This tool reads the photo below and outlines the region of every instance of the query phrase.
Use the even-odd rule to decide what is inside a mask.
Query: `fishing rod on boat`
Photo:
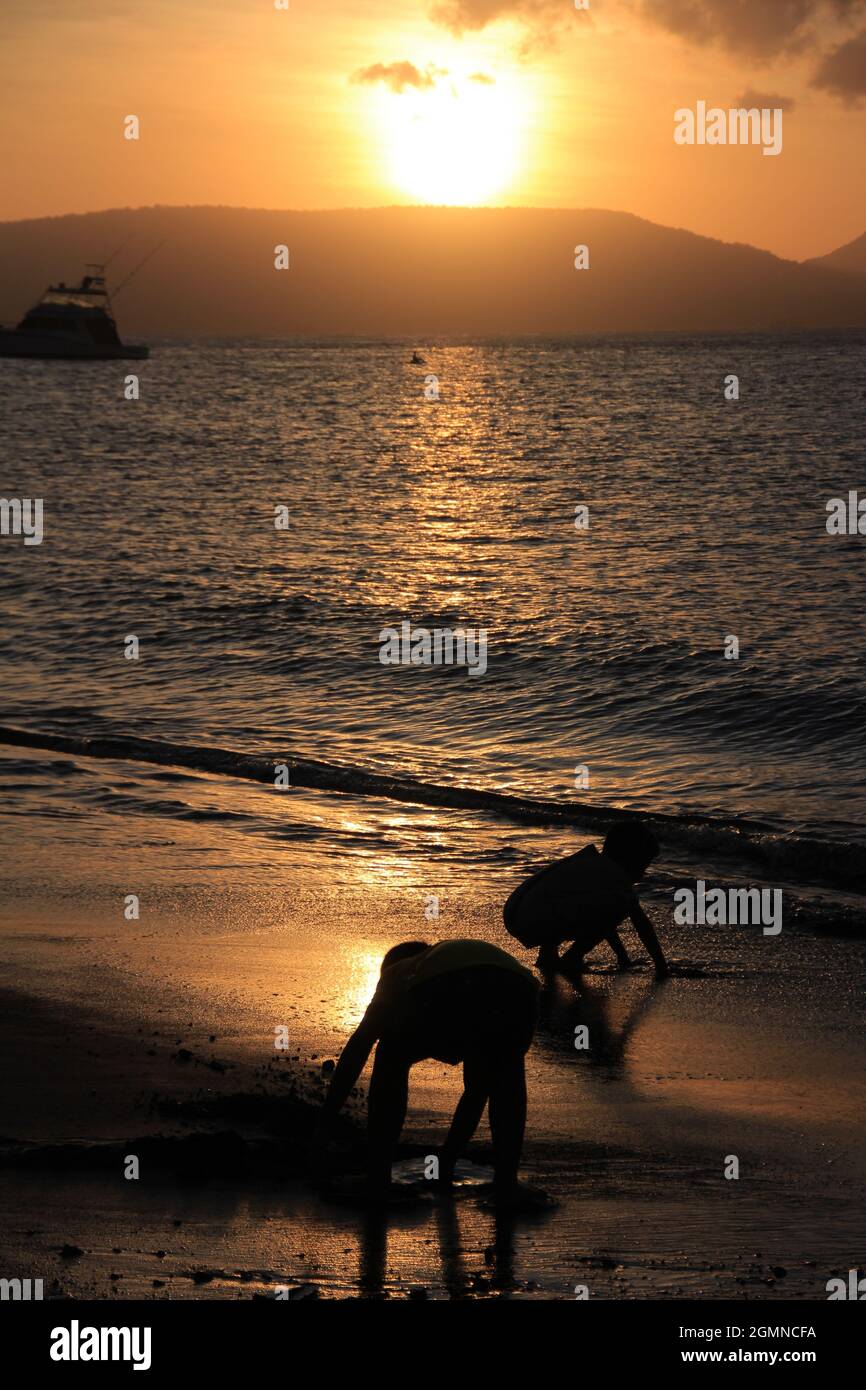
[[[103,264],[103,269],[107,269],[113,262],[129,244],[131,238],[127,237],[124,241],[111,255]]]
[[[115,299],[122,289],[126,287],[139,271],[165,244],[165,242],[160,243],[148,253],[121,283],[118,287],[111,292],[112,299]]]

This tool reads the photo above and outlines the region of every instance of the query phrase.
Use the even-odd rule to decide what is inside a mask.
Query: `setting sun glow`
[[[521,105],[503,83],[478,75],[460,79],[446,76],[427,89],[377,92],[378,113],[390,180],[405,194],[426,204],[479,205],[505,192],[518,171],[521,138]]]

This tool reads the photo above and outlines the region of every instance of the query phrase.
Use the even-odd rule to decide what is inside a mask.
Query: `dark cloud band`
[[[407,60],[387,64],[379,63],[358,70],[352,74],[352,81],[361,84],[370,84],[383,83],[397,94],[409,88],[424,90],[432,88],[439,77],[447,75],[445,71],[429,65],[423,71]]]
[[[849,101],[857,101],[866,95],[866,29],[863,32],[838,46],[823,59],[813,79],[813,85]]]

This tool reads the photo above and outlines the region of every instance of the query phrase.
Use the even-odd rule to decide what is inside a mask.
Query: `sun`
[[[443,75],[424,88],[382,93],[380,112],[382,134],[391,182],[405,193],[426,204],[481,205],[503,192],[513,181],[518,169],[521,143],[521,106],[506,84],[480,73],[462,77]]]

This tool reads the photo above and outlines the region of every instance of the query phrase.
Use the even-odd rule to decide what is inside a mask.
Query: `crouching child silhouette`
[[[446,1141],[439,1153],[439,1185],[451,1186],[456,1162],[469,1143],[488,1104],[495,1168],[495,1196],[498,1203],[510,1204],[519,1201],[518,1172],[526,1119],[525,1054],[532,1040],[537,1017],[538,985],[533,975],[505,951],[481,941],[459,940],[438,943],[406,942],[392,948],[383,958],[378,986],[360,1024],[345,1045],[334,1072],[313,1141],[311,1158],[321,1157],[335,1119],[359,1077],[375,1044],[376,1051],[368,1095],[368,1144],[367,1197],[373,1201],[385,1200],[390,1189],[392,1160],[406,1115],[409,1071],[416,1062],[430,1058],[463,1067],[463,1093],[457,1105]]]
[[[540,948],[536,964],[541,971],[561,970],[569,975],[582,971],[585,954],[604,940],[612,947],[621,969],[627,969],[632,963],[616,929],[628,918],[655,964],[658,977],[670,973],[654,928],[640,905],[635,888],[660,850],[657,839],[646,827],[638,823],[624,823],[610,829],[601,852],[592,844],[575,854],[554,862],[522,882],[505,903],[504,918],[507,931],[526,947]],[[566,942],[574,943],[560,958],[558,947]]]

